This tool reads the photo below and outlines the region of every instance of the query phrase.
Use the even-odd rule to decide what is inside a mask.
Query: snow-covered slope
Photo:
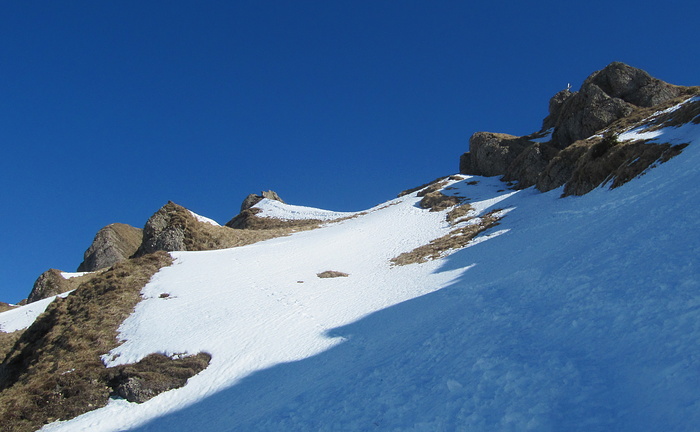
[[[693,142],[681,155],[616,190],[599,189],[581,197],[559,198],[561,189],[542,194],[532,189],[514,192],[494,178],[466,177],[451,181],[444,193],[467,197],[476,210],[510,209],[499,225],[471,245],[436,261],[395,267],[389,260],[451,231],[443,213],[420,209],[415,193],[318,229],[239,248],[204,252],[175,252],[175,264],[161,270],[143,290],[145,299],[119,329],[125,343],[104,358],[108,366],[134,362],[155,351],[170,354],[211,352],[211,365],[180,389],[166,392],[141,405],[115,399],[107,406],[69,421],[46,425],[45,431],[304,431],[308,430],[519,431],[689,431],[700,425],[700,311],[699,230],[700,128],[693,124],[664,130],[654,138],[668,142]],[[273,214],[331,214],[288,207],[263,201],[263,211]],[[349,273],[345,278],[321,279],[315,275],[328,269]]]

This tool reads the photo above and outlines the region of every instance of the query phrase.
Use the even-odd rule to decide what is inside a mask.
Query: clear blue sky
[[[50,267],[74,272],[97,230],[110,223],[121,222],[142,227],[150,215],[169,200],[223,223],[235,215],[245,195],[273,188],[289,203],[339,210],[361,210],[394,197],[399,191],[457,171],[459,155],[468,149],[468,136],[481,129],[522,135],[539,129],[550,97],[571,82],[576,89],[587,75],[618,59],[674,84],[700,85],[700,59],[695,18],[700,15],[698,2],[664,2],[648,7],[633,1],[537,2],[395,1],[36,1],[4,2],[0,8],[0,142],[1,218],[0,300],[14,303],[27,296],[36,277]]]

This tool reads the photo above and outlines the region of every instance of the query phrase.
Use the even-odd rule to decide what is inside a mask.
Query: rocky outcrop
[[[557,154],[558,150],[550,144],[544,143],[534,143],[521,152],[509,166],[503,179],[505,181],[518,181],[518,188],[526,188],[534,185],[538,182],[540,175],[546,168],[550,162]]]
[[[113,390],[113,394],[135,403],[143,403],[161,393],[166,391],[184,386],[188,379],[205,369],[210,363],[211,355],[207,353],[199,353],[198,355],[173,358],[160,354],[150,354],[137,363],[123,366],[119,366],[109,370],[109,374],[112,376],[108,384]]]
[[[141,256],[158,251],[179,251],[186,250],[185,241],[186,231],[191,230],[191,227],[198,223],[195,217],[183,207],[170,201],[149,218],[143,230],[143,236],[141,245],[134,256]]]
[[[470,155],[469,162],[463,161],[465,171],[461,173],[484,176],[489,176],[502,175],[506,173],[510,165],[524,149],[533,144],[533,143],[525,138],[501,133],[477,132],[470,139]]]
[[[590,157],[602,149],[597,143],[603,138],[593,136],[605,130],[613,134],[629,129],[632,124],[643,120],[654,112],[699,92],[698,88],[675,86],[652,77],[646,72],[615,61],[603,69],[592,74],[586,79],[578,92],[572,92],[568,89],[559,92],[550,100],[548,116],[543,121],[542,129],[537,133],[520,137],[500,133],[477,132],[470,139],[470,151],[460,157],[460,173],[485,176],[503,176],[503,180],[517,182],[518,189],[535,185],[542,191],[550,190],[561,186],[573,180],[572,186],[566,188],[566,194],[580,194],[591,189],[615,174],[617,166],[613,166],[622,156],[635,160],[634,169],[615,178],[626,178],[633,172],[642,171],[655,161],[649,159],[655,154],[657,158],[675,154],[670,147],[651,150],[646,146],[629,147],[624,144],[603,159]],[[609,163],[601,163],[609,158]],[[596,145],[597,151],[591,150]],[[640,161],[647,163],[644,167]]]
[[[559,118],[562,106],[563,106],[564,102],[572,96],[572,93],[568,88],[557,93],[550,99],[549,104],[549,110],[548,108],[549,115],[544,119],[543,124],[542,130],[546,131],[555,127]]]
[[[631,114],[637,107],[653,107],[679,96],[681,92],[680,87],[669,84],[652,77],[646,72],[619,62],[613,62],[605,68],[590,75],[584,82],[579,92],[572,93],[567,97],[559,93],[553,98],[558,108],[544,122],[554,128],[552,143],[559,148],[564,148],[578,140],[587,138],[617,120]]]
[[[84,253],[84,259],[76,271],[82,272],[93,271],[100,269],[109,267],[118,262],[127,259],[137,251],[141,243],[143,235],[142,229],[133,227],[127,224],[115,223],[105,227],[98,231],[91,245]]]
[[[234,246],[237,242],[230,229],[198,220],[188,209],[170,201],[148,219],[143,231],[143,236],[141,244],[134,256],[140,256],[157,251],[195,251],[219,249]]]
[[[262,211],[254,206],[264,199],[270,199],[285,203],[275,191],[264,191],[259,195],[251,194],[246,197],[241,206],[241,212],[226,223],[224,226],[238,230],[252,230],[256,231],[271,230],[285,230],[310,229],[320,225],[321,221],[316,219],[286,220],[281,219],[256,216]]]
[[[27,303],[30,303],[69,291],[73,288],[67,279],[63,278],[60,270],[54,269],[49,269],[40,275],[35,282],[31,292],[27,299]]]
[[[277,193],[271,190],[266,191],[262,191],[260,195],[252,194],[248,195],[244,200],[241,206],[241,212],[242,212],[252,207],[261,201],[265,198],[278,201],[284,203]]]
[[[49,269],[40,275],[35,282],[31,291],[25,303],[31,303],[46,298],[67,292],[78,288],[83,283],[95,277],[100,272],[94,272],[79,276],[67,278],[64,278],[61,271],[56,269]]]
[[[563,103],[552,136],[552,143],[558,148],[562,149],[580,139],[587,138],[610,124],[614,121],[630,114],[635,110],[633,105],[619,98],[612,98],[596,85],[587,81],[582,87],[580,92],[575,93]]]
[[[233,229],[229,226],[219,226],[198,220],[188,209],[169,201],[147,221],[143,231],[143,239],[141,245],[134,256],[140,256],[157,251],[197,251],[221,249],[245,245],[272,238],[289,234],[295,230],[312,228],[317,226],[318,221],[311,222],[307,221],[284,221],[268,218],[258,218],[247,222],[255,226],[250,229]],[[254,213],[255,208],[245,210],[240,214]]]

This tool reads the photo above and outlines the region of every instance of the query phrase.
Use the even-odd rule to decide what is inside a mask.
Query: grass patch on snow
[[[344,277],[348,277],[349,275],[350,274],[338,271],[336,271],[329,270],[317,274],[317,277],[322,278],[331,278]]]
[[[468,245],[476,236],[490,228],[498,225],[499,221],[503,216],[502,209],[496,209],[482,216],[469,219],[467,224],[451,231],[445,236],[432,240],[428,244],[420,246],[409,252],[402,253],[390,261],[395,265],[401,266],[405,265],[425,262],[443,257],[448,251],[462,248]]]

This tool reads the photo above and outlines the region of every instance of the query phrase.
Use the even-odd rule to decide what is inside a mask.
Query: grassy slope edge
[[[123,380],[114,379],[124,375],[126,367],[106,368],[100,357],[118,345],[117,329],[141,299],[141,289],[161,267],[172,265],[172,258],[166,252],[157,252],[139,258],[121,262],[85,283],[64,299],[58,297],[33,324],[23,332],[6,355],[0,367],[0,428],[2,432],[18,432],[33,431],[52,421],[69,419],[105,405],[111,394],[118,393],[113,384],[123,384]],[[201,354],[191,377],[209,364],[208,354]],[[139,364],[130,365],[132,377]]]

